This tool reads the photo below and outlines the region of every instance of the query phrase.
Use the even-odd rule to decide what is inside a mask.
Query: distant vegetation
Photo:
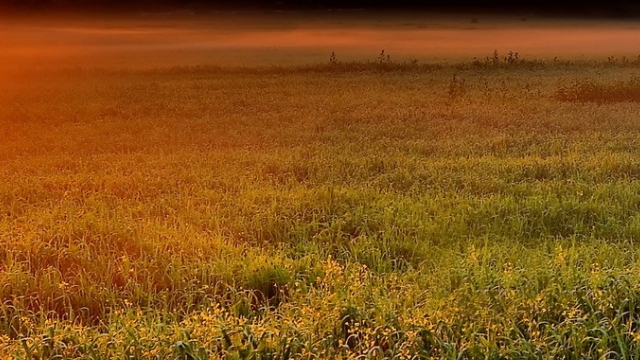
[[[455,0],[430,1],[425,3],[416,3],[415,1],[401,0],[392,3],[382,0],[237,0],[233,2],[218,0],[94,0],[90,1],[82,0],[0,0],[0,7],[9,6],[16,8],[43,10],[66,9],[123,10],[135,9],[144,11],[191,10],[197,12],[226,9],[241,10],[298,10],[302,9],[313,10],[325,9],[330,10],[334,9],[345,10],[355,9],[362,10],[366,9],[425,10],[448,12],[463,12],[499,13],[510,12],[519,13],[552,14],[576,17],[577,16],[621,18],[636,17],[640,15],[640,6],[629,1],[614,0],[603,3],[592,3],[581,0],[574,0],[558,2],[550,0],[524,1],[508,3],[504,2],[485,2],[481,4],[472,4],[467,1]]]
[[[41,78],[36,73],[0,86],[0,358],[166,359],[459,358],[630,358],[640,356],[640,134],[637,63],[630,61],[587,62],[527,61],[513,55],[456,65],[400,64],[385,56],[370,63],[341,63],[338,53],[318,66],[245,69],[191,67],[142,71],[69,71]]]

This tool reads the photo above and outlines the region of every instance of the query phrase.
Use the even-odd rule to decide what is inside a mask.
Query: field
[[[0,97],[0,359],[155,359],[470,358],[636,358],[640,356],[640,247],[640,62],[632,57],[601,58],[589,53],[579,59],[527,58],[488,49],[475,60],[412,63],[410,51],[400,52],[406,61],[373,54],[364,60],[323,59],[311,64],[233,66],[225,57],[226,64],[173,67],[125,63],[126,57],[93,58],[97,66],[85,66],[81,56],[63,53],[64,64],[23,63],[20,50],[4,57]],[[294,49],[303,63],[320,50]],[[234,49],[234,55],[269,51]]]

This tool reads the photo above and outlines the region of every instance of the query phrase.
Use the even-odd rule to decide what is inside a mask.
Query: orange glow
[[[238,13],[167,17],[139,14],[126,19],[36,18],[7,19],[0,28],[0,64],[2,72],[54,67],[121,67],[139,68],[207,64],[229,66],[286,65],[326,62],[333,50],[340,61],[361,60],[374,60],[382,48],[396,60],[417,59],[422,62],[453,60],[457,61],[490,56],[496,48],[502,55],[514,50],[527,59],[542,58],[604,58],[611,56],[636,58],[640,52],[640,26],[632,23],[532,18],[461,15],[389,15],[365,11],[341,14],[311,14],[295,13],[273,14],[246,14]],[[479,18],[477,23],[469,21],[474,17]]]

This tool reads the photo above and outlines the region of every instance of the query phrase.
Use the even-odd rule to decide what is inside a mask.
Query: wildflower
[[[0,335],[0,344],[9,344],[11,341],[10,337],[6,335]]]

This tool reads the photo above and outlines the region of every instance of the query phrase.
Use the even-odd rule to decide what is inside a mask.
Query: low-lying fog
[[[627,21],[544,18],[531,14],[499,16],[477,14],[451,15],[371,12],[362,10],[354,11],[305,13],[301,12],[263,13],[222,12],[203,15],[179,13],[133,14],[108,17],[30,14],[3,18],[0,22],[0,72],[10,72],[35,68],[76,67],[88,68],[95,67],[139,68],[208,64],[227,66],[292,65],[328,62],[331,52],[335,52],[338,61],[365,60],[375,61],[382,49],[396,61],[436,62],[481,59],[492,55],[495,48],[503,56],[512,51],[527,59],[573,59],[619,57],[625,56],[635,60],[640,54],[640,23]]]

